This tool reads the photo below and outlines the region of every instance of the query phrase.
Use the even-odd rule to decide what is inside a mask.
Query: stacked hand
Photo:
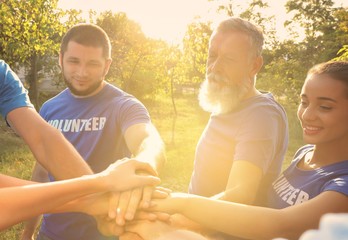
[[[147,220],[153,221],[157,219],[165,221],[169,218],[169,214],[159,213],[155,213],[148,211],[140,211],[140,209],[146,210],[152,206],[152,199],[162,199],[168,197],[169,190],[159,187],[155,188],[155,184],[159,183],[159,179],[151,175],[156,173],[149,164],[139,162],[133,159],[120,160],[113,164],[106,170],[99,175],[109,182],[104,184],[110,185],[110,181],[114,182],[116,186],[107,186],[112,189],[127,189],[124,191],[115,191],[89,195],[83,198],[79,199],[79,210],[95,217],[100,232],[105,236],[115,235],[120,236],[124,231],[125,224],[132,221]],[[131,186],[134,188],[128,187],[126,186]]]

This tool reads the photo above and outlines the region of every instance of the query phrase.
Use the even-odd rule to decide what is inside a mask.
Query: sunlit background
[[[208,20],[214,23],[225,17],[220,13],[219,15],[216,11],[218,4],[222,4],[228,2],[228,0],[222,0],[210,2],[207,0],[97,0],[59,0],[59,7],[66,9],[75,9],[82,10],[85,17],[88,18],[88,11],[91,9],[99,13],[100,12],[110,10],[114,12],[125,12],[130,19],[139,23],[143,31],[148,37],[165,40],[169,43],[177,43],[181,41],[186,31],[186,26],[198,17],[203,20]],[[286,31],[283,25],[284,21],[290,19],[290,15],[287,14],[284,5],[287,0],[268,0],[269,8],[263,11],[264,15],[270,16],[274,15],[276,18],[277,36],[282,39],[287,37]],[[250,1],[242,0],[233,1],[236,5],[235,11],[238,13],[238,9],[243,10],[248,6]],[[348,0],[334,0],[335,6],[348,6]]]

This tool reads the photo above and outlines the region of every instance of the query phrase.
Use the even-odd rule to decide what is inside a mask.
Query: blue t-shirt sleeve
[[[149,123],[151,122],[149,114],[145,106],[139,101],[135,98],[134,97],[130,97],[125,101],[120,109],[120,117],[119,121],[121,125],[121,128],[123,135],[127,129],[131,126],[135,124],[142,123]]]
[[[238,134],[236,138],[237,143],[234,157],[235,161],[244,160],[252,163],[261,168],[265,173],[271,163],[271,162],[275,155],[278,142],[281,137],[278,131],[280,123],[278,113],[266,108],[260,108],[249,115],[247,120],[243,122],[243,126],[240,126]]]
[[[30,101],[27,91],[23,86],[21,82],[18,77],[4,61],[0,59],[0,114],[6,119],[8,113],[17,108],[22,107],[33,107]]]
[[[340,176],[330,180],[324,187],[324,191],[333,191],[341,193],[347,196],[348,196],[348,175],[344,175]]]

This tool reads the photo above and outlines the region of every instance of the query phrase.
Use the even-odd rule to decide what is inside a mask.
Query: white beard
[[[221,87],[221,85],[214,81],[220,81],[227,83],[227,79],[217,74],[212,73],[209,74],[201,85],[198,98],[199,98],[199,103],[202,108],[206,111],[210,112],[214,114],[222,114],[227,113],[231,111],[236,108],[236,107],[240,102],[242,98],[246,95],[249,90],[249,86],[247,84],[237,85],[226,84],[225,86]],[[208,79],[215,80],[210,82]]]

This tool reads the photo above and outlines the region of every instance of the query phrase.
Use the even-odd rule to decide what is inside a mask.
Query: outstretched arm
[[[157,211],[163,211],[169,213],[180,213],[206,227],[235,236],[250,239],[272,239],[278,237],[283,237],[289,239],[297,239],[304,231],[309,229],[318,228],[319,220],[326,213],[339,213],[348,212],[348,197],[340,193],[331,191],[327,191],[304,203],[283,209],[273,209],[253,206],[223,201],[192,195],[185,194],[175,195],[171,198],[161,200],[157,200],[157,205],[154,210]]]
[[[126,130],[124,136],[128,147],[136,160],[149,163],[152,167],[158,171],[165,162],[164,144],[156,128],[150,123],[139,123],[131,126]],[[110,217],[116,218],[116,222],[121,226],[125,224],[125,220],[132,220],[139,205],[144,208],[149,207],[153,190],[151,187],[144,187],[130,190],[121,194],[118,198],[114,200],[114,204],[111,204]]]
[[[143,163],[133,160],[125,160],[112,164],[109,168],[102,172],[97,174],[84,176],[83,177],[50,183],[43,183],[31,184],[27,181],[24,182],[4,175],[0,175],[0,182],[7,186],[15,186],[0,189],[0,221],[0,231],[12,225],[29,218],[46,212],[67,211],[73,211],[81,208],[79,204],[73,205],[67,203],[77,198],[82,197],[88,194],[110,191],[124,191],[128,189],[145,185],[153,185],[159,183],[159,178],[151,176],[156,174],[149,164]],[[151,175],[145,176],[137,175],[138,171],[147,171]],[[66,203],[66,208],[62,207]]]

